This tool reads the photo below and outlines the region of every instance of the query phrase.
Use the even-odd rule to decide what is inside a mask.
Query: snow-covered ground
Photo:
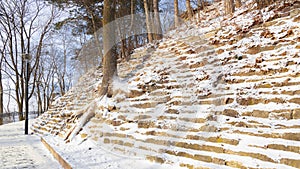
[[[112,98],[98,97],[97,93],[101,79],[101,70],[94,71],[81,77],[81,85],[76,86],[65,95],[57,100],[49,110],[37,119],[32,128],[36,133],[44,136],[49,143],[73,165],[79,168],[87,167],[94,168],[157,168],[151,163],[142,160],[147,159],[159,163],[163,163],[162,168],[173,168],[179,165],[188,168],[300,168],[300,139],[299,135],[300,109],[299,86],[300,82],[299,65],[300,36],[299,27],[300,12],[295,0],[291,0],[288,5],[283,3],[275,8],[271,7],[262,11],[277,12],[275,19],[252,9],[253,3],[249,4],[238,10],[231,19],[227,19],[219,14],[219,6],[223,6],[221,1],[211,6],[206,10],[213,12],[200,13],[197,23],[186,24],[179,28],[170,32],[158,46],[149,45],[136,50],[129,61],[119,63],[118,68],[119,79],[114,82],[114,94]]]
[[[14,123],[12,122],[17,122],[19,121],[19,117],[17,112],[13,112],[8,114],[4,113],[3,124]],[[34,119],[38,117],[38,116],[37,112],[35,112],[31,111],[33,112],[29,112],[29,119]]]
[[[58,162],[54,159],[50,153],[44,146],[41,142],[39,137],[35,135],[24,135],[24,121],[12,123],[0,126],[0,169],[12,169],[29,168],[31,169],[36,168],[41,169],[39,168],[48,169],[57,169],[62,168]]]
[[[123,156],[117,153],[112,153],[112,151],[105,149],[100,146],[89,140],[80,143],[80,140],[75,141],[68,144],[66,144],[60,137],[47,136],[43,138],[74,168],[95,169],[100,169],[98,168],[105,169],[166,169],[171,168],[176,169],[175,165],[161,164],[153,163],[147,160],[141,158],[128,156]]]
[[[41,142],[39,137],[35,135],[24,135],[24,121],[21,121],[0,126],[0,168],[3,169],[35,168],[40,169],[40,168],[47,169],[58,169],[62,168],[60,165]],[[63,140],[51,137],[45,137],[45,140],[69,163],[77,168],[83,168],[88,169],[88,168],[125,169],[137,168],[142,169],[158,169],[169,168],[172,166],[165,164],[163,165],[152,163],[146,160],[137,159],[133,159],[130,157],[126,157],[115,154],[101,148],[90,141],[86,141],[81,144],[76,143],[70,144],[65,144]]]

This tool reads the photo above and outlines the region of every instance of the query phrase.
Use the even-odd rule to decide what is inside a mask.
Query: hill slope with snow
[[[170,32],[159,44],[151,45],[135,50],[128,62],[121,62],[118,66],[118,72],[119,78],[114,81],[114,94],[112,98],[100,98],[97,91],[101,83],[101,70],[94,70],[82,77],[77,85],[64,96],[55,101],[50,109],[36,120],[31,129],[37,133],[44,135],[51,134],[49,139],[55,145],[55,139],[60,140],[59,149],[63,152],[68,152],[67,145],[78,146],[83,142],[91,142],[102,149],[130,158],[148,159],[155,162],[179,167],[196,168],[300,168],[300,68],[300,11],[300,2],[296,0],[291,0],[284,3],[275,4],[262,10],[256,10],[253,2],[249,1],[231,17],[222,15],[222,2],[217,2],[200,12],[193,20]],[[76,161],[74,156],[65,154],[72,161]],[[84,154],[79,153],[81,158],[85,158]],[[96,166],[86,166],[92,168]]]

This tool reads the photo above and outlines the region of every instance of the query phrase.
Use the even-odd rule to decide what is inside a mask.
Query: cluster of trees
[[[0,118],[4,111],[4,94],[8,95],[7,99],[11,99],[18,104],[19,119],[23,120],[24,101],[26,93],[25,86],[25,82],[29,80],[29,98],[35,98],[39,113],[47,110],[49,105],[56,93],[63,95],[72,86],[73,78],[74,65],[81,65],[80,68],[84,69],[83,73],[92,67],[101,65],[103,70],[103,77],[101,95],[112,96],[111,86],[112,80],[117,74],[117,60],[122,59],[127,60],[134,49],[150,42],[151,43],[162,39],[163,31],[161,22],[162,10],[161,5],[161,0],[65,0],[5,0],[0,2],[0,114]],[[209,1],[203,0],[186,0],[182,1],[174,0],[170,0],[173,5],[172,13],[173,11],[174,27],[180,26],[180,9],[179,2],[185,3],[188,18],[193,18],[193,7],[197,7],[202,10]],[[241,0],[224,0],[225,13],[229,14],[242,5]],[[274,1],[270,0],[256,0],[259,7],[263,7]],[[59,13],[68,8],[68,16],[63,19],[57,20]],[[29,63],[28,69],[25,65]],[[5,109],[9,112],[9,107]]]
[[[147,36],[147,42],[151,43],[158,40],[162,39],[162,35],[163,33],[161,25],[160,13],[159,6],[159,0],[131,0],[129,4],[130,8],[127,8],[126,2],[122,1],[121,2],[108,0],[104,0],[103,5],[103,54],[103,76],[102,85],[101,89],[100,94],[110,96],[112,95],[112,90],[111,88],[114,77],[117,76],[117,55],[118,53],[122,54],[124,49],[129,49],[129,54],[132,49],[139,47],[130,44],[131,40],[127,44],[125,40],[134,37],[136,38],[141,36],[145,38],[143,34],[139,34],[134,31],[133,27],[142,26],[137,24],[135,18],[137,12],[136,8],[136,4],[143,5],[143,8],[140,8],[145,15],[146,32]],[[129,9],[127,13],[125,11],[125,14],[132,16],[130,20],[131,24],[126,28],[134,32],[130,33],[131,37],[125,33],[125,35],[120,32],[121,39],[121,43],[122,44],[118,45],[118,39],[116,42],[115,31],[115,26],[119,27],[119,22],[113,22],[117,18],[113,16],[123,16],[124,12],[122,9],[122,7]],[[180,24],[179,17],[179,13],[178,0],[174,0],[174,23],[176,28]],[[191,18],[193,14],[190,0],[186,0],[186,7],[189,17]],[[197,3],[198,5],[203,7],[203,0],[198,0]],[[128,44],[134,48],[127,48],[129,47],[125,45]],[[118,49],[121,49],[119,53]],[[116,28],[119,30],[121,28]],[[138,41],[135,43],[138,44]]]
[[[53,8],[50,7],[51,15],[44,23],[38,23],[37,18],[41,15],[45,5],[37,1],[28,2],[26,1],[13,0],[9,1],[0,1],[0,23],[1,63],[0,94],[1,99],[3,99],[4,89],[3,86],[3,76],[7,77],[9,81],[8,85],[13,91],[9,90],[9,92],[15,93],[8,96],[13,98],[17,104],[19,112],[23,112],[25,95],[25,80],[31,80],[31,89],[28,93],[30,99],[34,94],[35,88],[37,87],[36,83],[39,77],[39,67],[41,64],[41,57],[43,45],[43,41],[44,41],[52,23],[55,17],[55,12]],[[3,100],[0,100],[0,112],[3,113]],[[31,62],[30,67],[26,72],[26,63]],[[30,7],[34,7],[36,10],[29,13]],[[20,120],[23,119],[23,114],[21,113],[19,115]],[[33,42],[33,37],[36,40]],[[26,79],[28,77],[31,79]]]
[[[56,19],[59,15],[59,10],[54,6],[38,0],[6,0],[0,2],[0,117],[5,112],[15,111],[19,112],[19,120],[24,120],[23,113],[25,106],[25,99],[28,94],[28,99],[34,98],[36,101],[37,108],[40,113],[48,109],[49,104],[52,100],[56,91],[63,95],[68,89],[70,81],[68,76],[66,58],[68,54],[66,45],[64,51],[56,46],[62,47],[68,43],[63,37],[63,32],[60,36],[59,42],[64,44],[53,43],[55,31],[53,25]],[[26,90],[26,82],[28,82],[29,90]],[[12,105],[18,108],[12,110]],[[0,124],[2,123],[2,118],[0,118]]]
[[[132,0],[128,1],[118,0],[114,1],[98,0],[48,0],[52,3],[62,7],[67,6],[71,6],[75,7],[72,12],[72,17],[65,20],[59,23],[58,26],[68,23],[78,24],[78,21],[84,20],[87,26],[82,26],[80,31],[77,27],[77,32],[81,32],[85,31],[85,33],[93,35],[92,43],[91,43],[80,50],[79,54],[77,59],[81,60],[87,56],[82,54],[87,52],[85,51],[90,51],[91,46],[96,46],[97,48],[94,53],[94,58],[99,57],[102,63],[104,76],[103,79],[101,94],[106,94],[111,95],[109,88],[113,76],[116,75],[117,59],[128,59],[128,58],[134,49],[147,43],[156,41],[161,39],[163,33],[161,23],[159,6],[160,0]],[[176,6],[178,9],[178,1]]]
[[[10,105],[16,104],[18,109],[13,111],[19,111],[19,120],[24,119],[23,114],[26,96],[28,95],[30,100],[35,100],[39,113],[46,111],[55,94],[63,95],[71,86],[73,77],[72,73],[74,65],[70,65],[70,63],[79,63],[80,67],[85,69],[82,73],[93,66],[99,66],[100,62],[103,61],[103,71],[105,75],[103,79],[103,87],[102,94],[110,93],[108,89],[111,81],[111,77],[116,74],[117,59],[128,59],[131,53],[134,49],[147,43],[162,39],[163,32],[161,22],[161,12],[159,8],[160,0],[132,0],[128,1],[118,0],[113,1],[99,0],[5,0],[0,2],[0,88],[0,118],[4,111],[10,112]],[[70,15],[62,20],[56,20],[63,9],[68,9]],[[124,16],[130,16],[129,19],[122,19],[107,26],[102,26]],[[179,15],[178,2],[174,1],[177,20]],[[187,0],[187,8],[191,11],[191,2]],[[29,82],[29,90],[26,91],[25,81]]]
[[[111,96],[112,92],[110,88],[112,81],[117,72],[116,50],[111,43],[115,42],[114,31],[113,26],[106,26],[114,20],[113,16],[116,8],[114,8],[115,4],[110,0],[104,0],[103,27],[104,25],[103,34],[104,51],[103,62],[103,77],[101,95],[106,95]],[[144,4],[144,9],[146,17],[146,21],[148,36],[148,42],[153,42],[153,40],[158,40],[162,38],[162,34],[160,21],[159,14],[158,0],[143,0]],[[225,14],[230,14],[234,12],[236,7],[238,8],[242,6],[241,0],[224,0],[224,4]],[[178,0],[174,0],[175,26],[179,26],[179,19]],[[185,0],[187,13],[189,18],[193,18],[193,11],[191,5],[191,0]],[[258,8],[263,8],[271,3],[276,0],[256,0]],[[204,0],[197,0],[197,6],[203,9],[204,7]],[[153,15],[149,14],[149,11],[153,11]],[[130,14],[133,15],[133,13]]]
[[[104,26],[103,33],[103,44],[104,44],[103,48],[104,52],[103,59],[103,74],[102,87],[100,93],[102,95],[112,96],[112,90],[111,88],[114,77],[117,76],[117,59],[116,54],[117,53],[115,46],[115,39],[114,24],[111,22],[114,21],[115,12],[117,11],[115,2],[108,0],[104,0],[103,25]],[[160,20],[161,22],[159,11],[159,0],[143,0],[144,10],[146,23],[147,33],[147,40],[151,43],[158,40],[162,39],[162,30]],[[179,12],[178,0],[174,0],[174,26],[176,27],[180,25]],[[187,13],[189,18],[193,18],[193,9],[191,5],[191,0],[185,0],[185,4]],[[134,4],[141,1],[138,0],[131,0],[131,15],[134,16]],[[205,0],[197,0],[196,3],[199,8],[202,9],[204,8]],[[238,0],[240,4],[240,6],[242,1]],[[131,21],[133,24],[133,17]]]
[[[116,53],[118,53],[117,49],[114,47],[118,46],[116,44],[114,28],[115,26],[113,22],[116,19],[113,17],[118,11],[116,7],[116,2],[109,0],[104,0],[103,23],[103,45],[104,43],[103,49],[104,53],[103,58],[103,76],[102,85],[101,89],[100,94],[110,96],[112,95],[112,90],[111,88],[114,77],[117,76],[117,60]],[[131,0],[130,5],[131,9],[129,14],[132,16],[131,21],[131,27],[128,28],[132,30],[132,26],[135,22],[134,19],[136,8],[134,4],[138,2],[140,5],[143,1],[143,10],[145,14],[146,25],[147,33],[147,41],[151,43],[158,40],[162,39],[163,30],[162,32],[159,5],[159,0],[145,0],[141,1],[137,0]],[[174,18],[175,22],[174,23],[176,28],[180,24],[179,15],[178,0],[174,0]],[[191,18],[193,14],[190,0],[186,0],[186,8],[188,13],[188,17]],[[123,40],[126,39],[126,34],[122,39],[121,49],[123,49]],[[203,0],[198,0],[198,5],[203,5]],[[137,36],[136,32],[132,32],[134,36]],[[124,1],[122,5],[120,6],[124,5]]]
[[[228,14],[232,14],[235,10],[235,8],[238,8],[242,6],[242,4],[241,0],[224,0],[224,7],[226,16]],[[255,0],[258,9],[261,9],[272,4],[276,2],[278,0]]]

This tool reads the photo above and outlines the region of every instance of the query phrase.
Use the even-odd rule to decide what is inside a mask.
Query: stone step
[[[268,144],[264,146],[259,146],[253,145],[254,147],[265,148],[269,149],[280,150],[285,151],[292,152],[300,154],[300,146],[292,146],[280,144]]]
[[[160,129],[163,131],[159,131],[156,129],[146,129],[145,132],[141,132],[132,134],[126,134],[115,131],[115,133],[105,132],[103,130],[95,128],[98,133],[100,137],[107,138],[112,137],[121,139],[121,140],[125,138],[128,139],[132,139],[133,142],[138,141],[146,142],[156,144],[156,143],[162,145],[169,145],[171,144],[170,140],[177,140],[182,141],[189,142],[189,140],[196,142],[202,143],[215,144],[219,145],[222,144],[234,145],[235,146],[239,144],[239,140],[224,138],[220,136],[206,136],[208,135],[204,133],[200,135],[198,134],[201,132],[189,132],[189,133],[177,131],[166,130]],[[165,140],[159,141],[160,138],[165,138]],[[145,140],[141,140],[136,138],[145,138]],[[199,135],[192,135],[192,133],[196,133]],[[174,144],[172,143],[174,147],[175,143]]]
[[[266,162],[276,163],[278,162],[265,155],[259,153],[238,151],[226,149],[221,146],[216,146],[196,144],[193,144],[185,142],[170,141],[153,139],[153,138],[148,139],[144,140],[134,139],[129,136],[122,136],[123,139],[117,139],[118,135],[114,134],[106,134],[104,139],[104,143],[109,144],[113,144],[113,145],[117,144],[123,146],[133,147],[136,145],[142,145],[138,142],[142,142],[144,149],[150,151],[154,151],[154,153],[165,153],[179,157],[185,157],[207,162],[213,162],[211,157],[218,157],[217,153],[218,154],[226,154],[230,156],[233,155],[238,155],[239,157],[244,156],[247,158],[249,157]],[[166,147],[170,147],[168,146],[177,147],[175,151],[167,149],[162,149],[156,150],[152,148],[157,147]],[[190,150],[199,153],[203,152],[205,154],[210,154],[208,155],[193,154],[186,153],[191,151]],[[283,157],[279,163],[286,164]],[[296,166],[299,164],[288,164],[287,165]],[[179,148],[185,151],[178,151]],[[158,145],[154,147],[152,144]],[[256,148],[258,149],[265,150],[261,148]],[[110,138],[106,138],[107,135]],[[208,152],[214,152],[212,154]],[[191,149],[189,150],[187,152],[187,149]],[[219,159],[215,161],[220,161]],[[223,165],[227,163],[222,163]],[[187,141],[189,140],[184,140]],[[143,147],[138,147],[141,148]]]
[[[268,138],[276,138],[283,139],[287,140],[300,141],[300,132],[295,132],[291,133],[293,132],[278,133],[274,132],[270,133],[257,132],[253,133],[255,132],[250,132],[238,130],[237,128],[231,132],[234,133],[242,135],[244,134],[245,135],[261,137]]]
[[[156,107],[158,104],[158,102],[150,101],[143,101],[145,102],[140,103],[142,102],[135,102],[137,103],[131,102],[130,101],[130,106],[133,107],[141,109],[145,109],[152,108]]]
[[[294,119],[300,119],[299,114],[300,110],[297,108],[295,109],[287,109],[269,110],[258,110],[248,111],[240,112],[240,115],[243,116],[249,116],[261,118],[268,118],[272,117],[274,119],[285,119],[289,120]]]
[[[249,153],[239,152],[237,153],[233,152],[229,152],[229,154],[225,153],[221,155],[219,155],[215,153],[206,153],[202,151],[198,151],[194,153],[189,153],[185,151],[181,151],[177,149],[177,151],[175,151],[171,149],[166,149],[168,150],[161,150],[161,151],[174,156],[179,157],[183,157],[190,158],[195,160],[218,164],[224,166],[228,166],[236,168],[248,168],[251,166],[244,166],[244,161],[247,161],[255,159],[258,164],[264,164],[264,166],[280,166],[284,168],[291,168],[288,166],[297,167],[299,165],[297,161],[292,159],[280,159],[280,162],[277,162],[265,156],[258,153]],[[244,155],[244,158],[240,157]],[[223,156],[226,155],[226,157]]]
[[[253,69],[243,70],[232,74],[232,76],[239,76],[243,77],[248,76],[263,76],[272,75],[280,73],[285,73],[289,71],[289,69],[288,68],[284,68],[280,67],[281,68],[269,68],[268,70],[258,69]]]

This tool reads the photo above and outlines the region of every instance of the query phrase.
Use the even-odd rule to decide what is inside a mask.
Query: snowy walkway
[[[39,137],[32,135],[24,135],[24,121],[20,122],[12,123],[0,126],[0,169],[29,168],[31,169],[36,168],[42,168],[46,169],[49,168],[53,169],[62,168],[59,164],[52,156],[44,146],[41,142]]]

